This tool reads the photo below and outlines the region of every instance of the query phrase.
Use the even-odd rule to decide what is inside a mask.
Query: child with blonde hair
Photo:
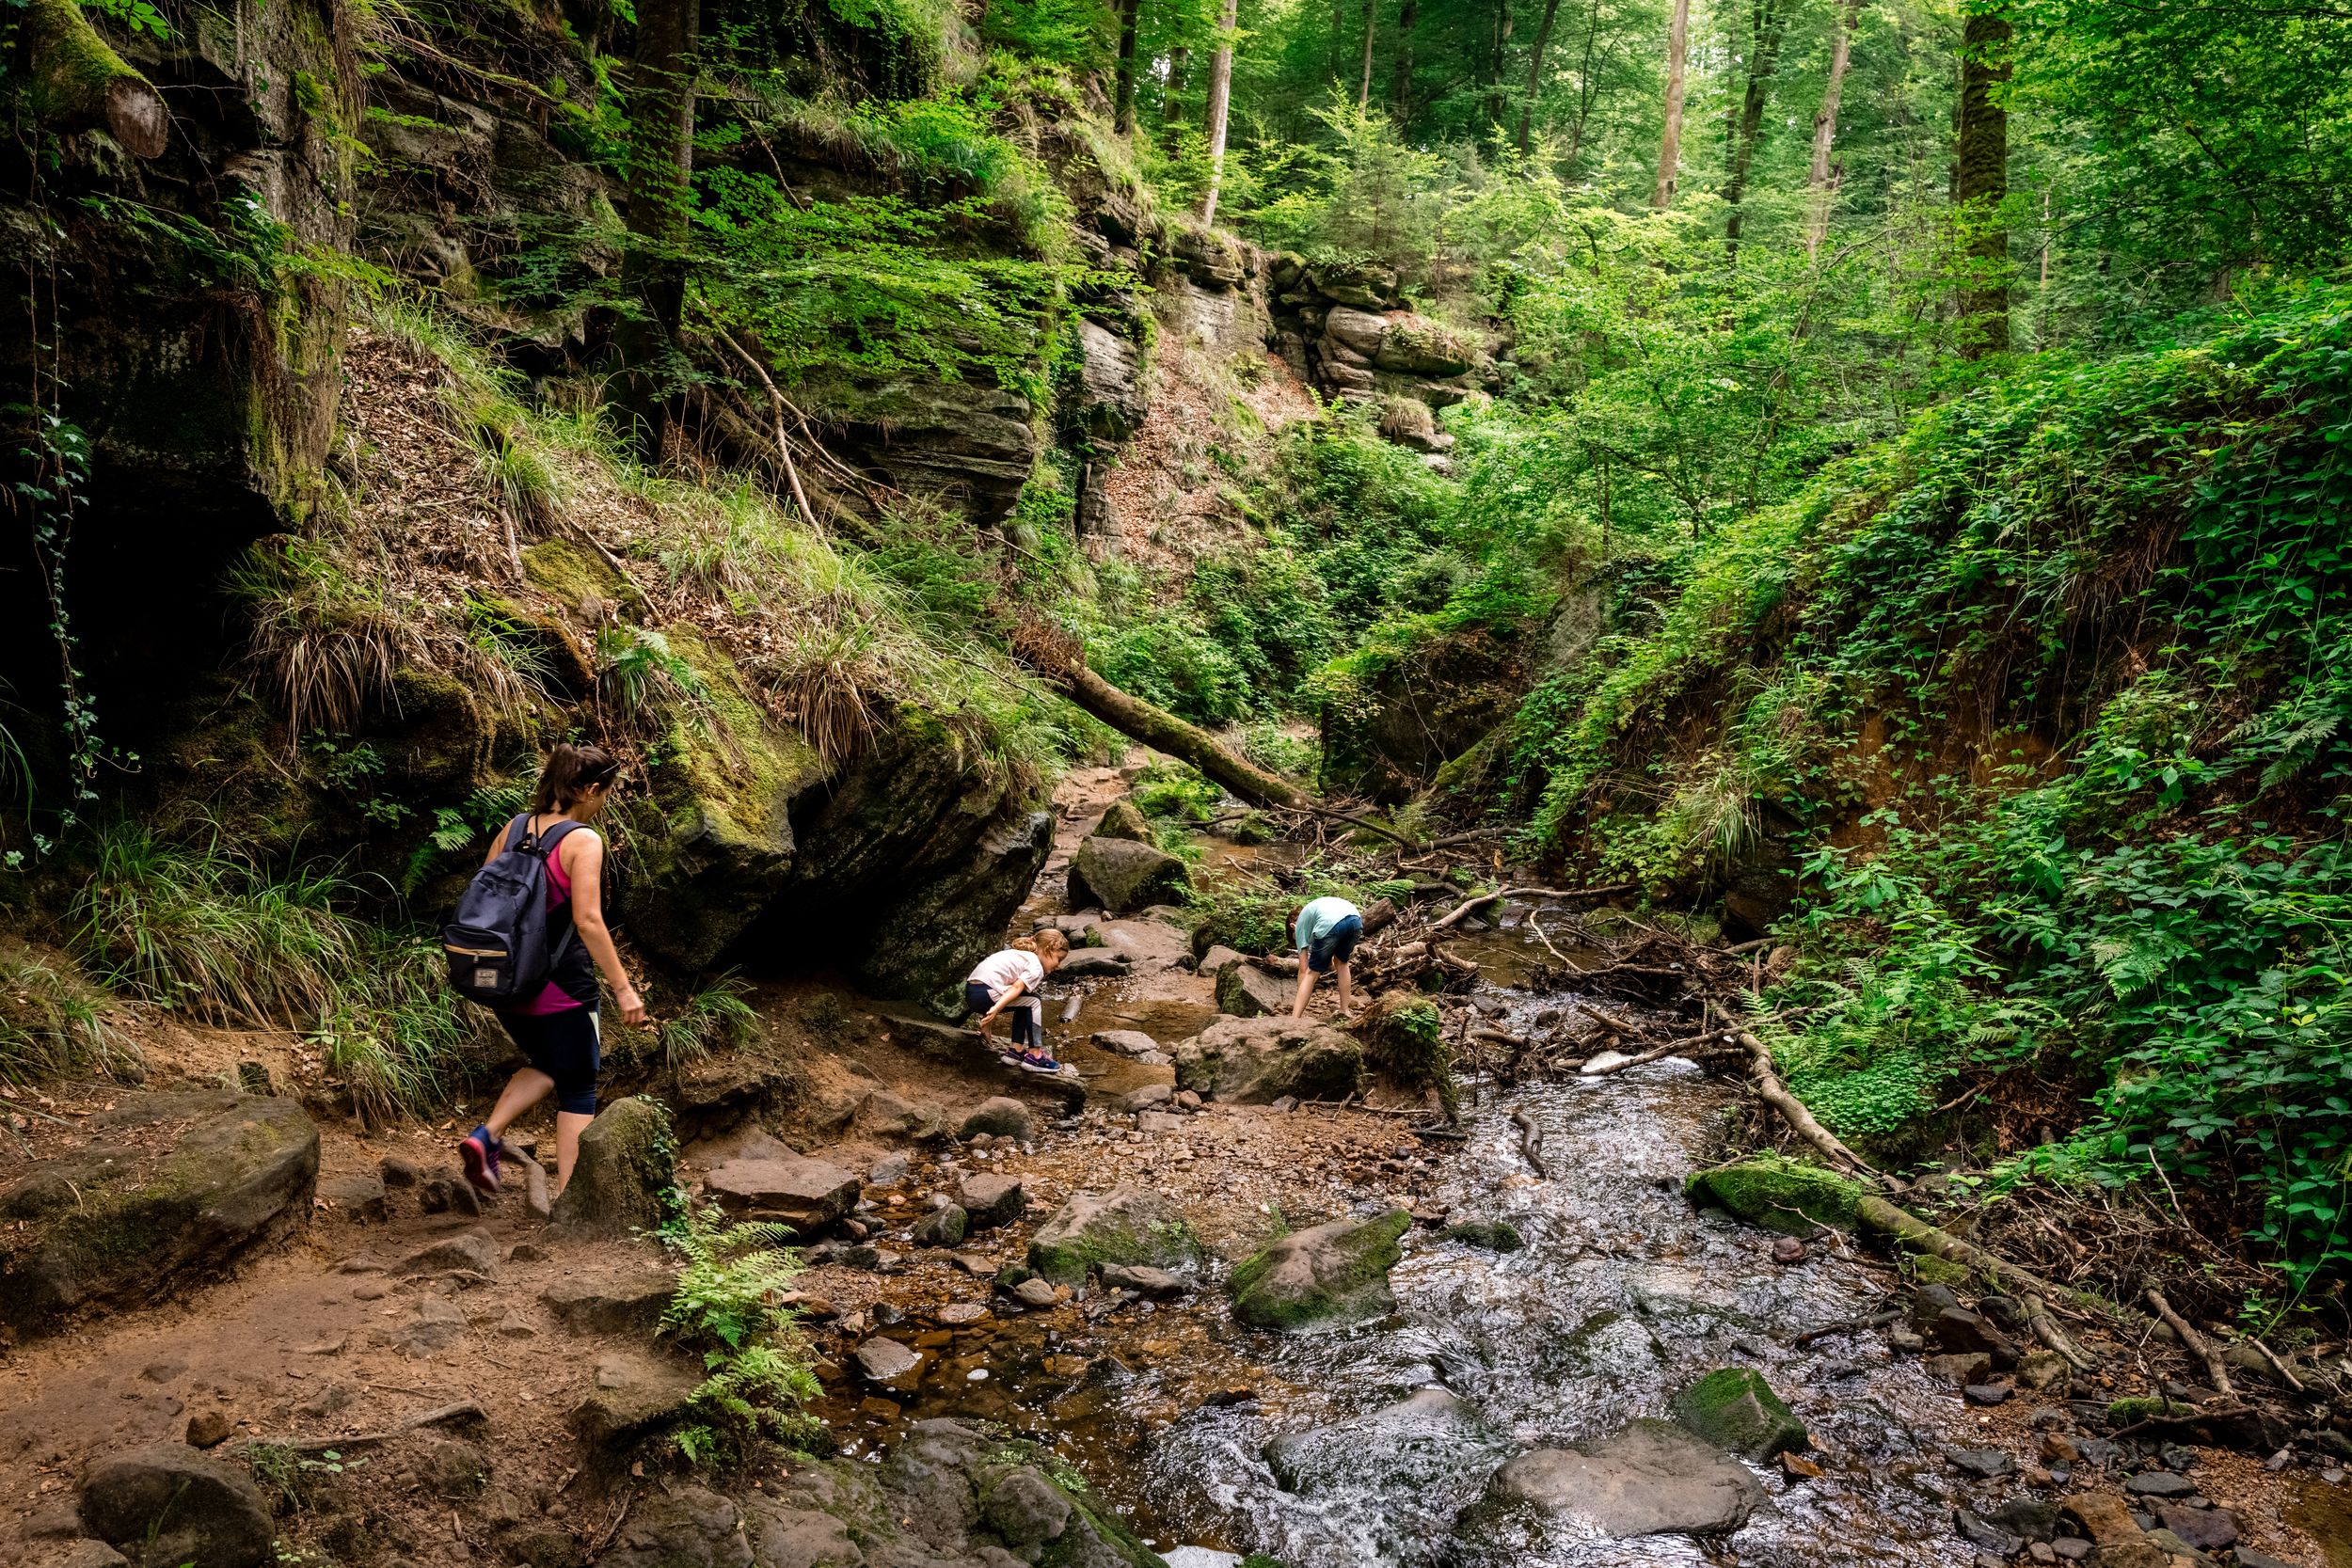
[[[1019,940],[978,963],[965,983],[967,1007],[981,1014],[977,1026],[984,1046],[989,1040],[989,1026],[999,1014],[1011,1010],[1009,1032],[1012,1049],[1002,1055],[1007,1064],[1045,1074],[1058,1073],[1062,1067],[1044,1047],[1041,1004],[1036,993],[1045,975],[1057,969],[1070,951],[1070,941],[1061,931],[1049,927]]]

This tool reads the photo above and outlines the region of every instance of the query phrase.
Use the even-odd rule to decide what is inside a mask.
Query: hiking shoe
[[[485,1194],[497,1194],[501,1187],[501,1155],[497,1142],[490,1138],[485,1126],[479,1126],[461,1141],[459,1149],[464,1165],[464,1177],[472,1187]]]
[[[1061,1065],[1055,1058],[1036,1053],[1023,1053],[1016,1064],[1025,1070],[1045,1075],[1059,1075],[1062,1069]]]

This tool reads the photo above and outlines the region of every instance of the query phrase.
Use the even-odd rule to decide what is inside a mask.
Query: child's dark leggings
[[[1013,1045],[1025,1051],[1038,1051],[1041,1041],[1041,1004],[1033,993],[1025,993],[1008,1007],[1009,1037]],[[976,1015],[985,1015],[994,1005],[998,992],[979,981],[969,981],[966,988],[967,1008]]]

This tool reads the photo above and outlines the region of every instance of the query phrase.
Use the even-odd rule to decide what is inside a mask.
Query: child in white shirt
[[[1035,991],[1045,976],[1058,967],[1071,949],[1068,938],[1058,929],[1046,928],[984,958],[967,977],[966,1006],[981,1014],[977,1026],[985,1045],[991,1022],[1009,1008],[1013,1014],[1009,1029],[1013,1049],[1003,1055],[1008,1064],[1041,1073],[1058,1073],[1061,1066],[1044,1046],[1041,1023],[1042,1006]]]

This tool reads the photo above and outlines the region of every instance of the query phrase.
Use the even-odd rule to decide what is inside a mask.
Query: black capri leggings
[[[1027,1051],[1038,1050],[1041,1039],[1041,1004],[1033,993],[1025,993],[1007,1009],[1009,1016],[1009,1033],[1012,1045]],[[994,1005],[998,992],[979,981],[967,981],[966,1006],[973,1014],[984,1016]]]
[[[600,1029],[597,1008],[584,1006],[548,1014],[499,1013],[501,1023],[533,1068],[553,1080],[559,1111],[593,1117],[597,1107],[596,1081],[600,1066]]]

